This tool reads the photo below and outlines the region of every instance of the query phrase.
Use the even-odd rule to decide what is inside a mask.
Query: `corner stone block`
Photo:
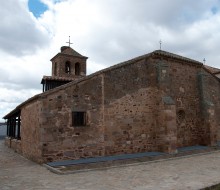
[[[163,96],[162,99],[164,106],[163,111],[162,109],[160,113],[162,117],[163,116],[164,119],[162,125],[164,125],[167,130],[166,129],[166,134],[165,134],[167,138],[164,139],[164,151],[169,153],[172,154],[177,152],[177,134],[176,115],[176,108],[174,100],[169,96]]]

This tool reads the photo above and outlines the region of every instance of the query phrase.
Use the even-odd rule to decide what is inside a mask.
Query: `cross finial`
[[[68,43],[69,44],[69,48],[71,44],[74,44],[70,42],[70,35],[69,37],[69,41],[65,43]]]
[[[160,49],[161,51],[162,41],[161,40],[159,41],[160,45]]]
[[[206,61],[205,57],[203,60],[204,64],[205,64]]]

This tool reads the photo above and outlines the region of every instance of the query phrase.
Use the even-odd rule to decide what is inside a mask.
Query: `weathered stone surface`
[[[220,88],[219,81],[211,74],[199,63],[168,54],[161,51],[137,58],[122,64],[86,77],[77,82],[73,82],[43,93],[37,98],[24,105],[21,110],[22,125],[21,132],[21,151],[25,156],[38,162],[45,162],[66,159],[75,159],[100,156],[142,152],[151,151],[160,151],[174,153],[178,147],[197,145],[215,145],[220,139],[220,95]],[[86,112],[86,126],[73,126],[72,112]]]
[[[40,163],[42,162],[42,146],[41,148],[42,137],[40,133],[40,130],[41,126],[39,121],[40,115],[40,111],[42,108],[42,102],[38,101],[34,101],[30,104],[28,104],[22,109],[21,116],[22,120],[21,129],[21,150],[23,155],[28,158]]]

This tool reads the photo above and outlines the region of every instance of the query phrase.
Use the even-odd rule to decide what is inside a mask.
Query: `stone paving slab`
[[[165,160],[158,162],[141,163],[140,165],[135,165],[131,166],[110,168],[66,175],[59,175],[52,173],[44,167],[28,160],[4,146],[3,141],[0,141],[0,189],[3,190],[131,190],[135,189],[140,190],[173,190],[200,189],[220,183],[220,152],[218,151],[207,154],[178,158],[180,159]]]
[[[68,160],[52,162],[43,165],[46,167],[51,171],[57,174],[69,174],[81,172],[86,172],[92,170],[100,170],[108,168],[119,167],[124,167],[133,165],[146,164],[146,162],[157,162],[169,159],[176,159],[180,157],[184,157],[188,156],[206,154],[215,151],[220,151],[219,147],[197,146],[191,146],[189,147],[179,148],[177,152],[178,153],[172,154],[156,152],[151,152],[139,153],[119,155],[93,158],[89,158],[76,160]]]
[[[145,153],[127,154],[120,155],[108,156],[99,157],[89,158],[74,160],[67,160],[51,162],[50,162],[46,164],[53,167],[62,166],[74,165],[85,164],[96,163],[105,162],[109,162],[120,160],[133,159],[145,157],[151,157],[165,155],[167,154],[160,152],[145,152]]]
[[[209,148],[206,146],[188,146],[190,147],[186,147],[178,148],[178,152],[183,152],[197,150],[204,150]]]
[[[143,158],[150,158],[152,157],[157,158],[157,157],[161,158],[170,157],[171,155],[167,153],[157,152],[142,152],[144,153],[139,153],[125,154],[109,156],[105,156],[90,158],[84,158],[76,160],[67,160],[57,161],[46,163],[46,165],[53,167],[67,166],[83,164],[90,164],[95,163],[100,164],[103,162],[113,162],[122,160],[122,162],[127,162],[125,161],[130,159],[135,160],[139,160]],[[179,148],[178,151],[180,153],[185,152],[187,155],[187,152],[192,152],[197,151],[196,153],[198,153],[198,151],[212,151],[213,150],[206,146],[189,146],[191,147],[187,147]],[[173,156],[177,156],[180,154],[173,154]],[[148,159],[151,160],[153,159]]]

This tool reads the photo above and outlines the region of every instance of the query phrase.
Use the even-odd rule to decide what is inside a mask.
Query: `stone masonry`
[[[87,76],[81,77],[77,80],[47,91],[32,98],[23,103],[16,108],[21,110],[21,131],[20,150],[24,156],[35,161],[40,163],[68,159],[75,159],[152,151],[159,151],[171,153],[176,153],[177,148],[181,147],[197,145],[204,145],[215,146],[220,139],[220,119],[218,116],[220,113],[220,90],[219,79],[199,62],[160,50],[144,55],[108,68]],[[74,126],[73,113],[85,113],[84,118],[85,122],[85,126]],[[86,59],[83,58],[83,73],[86,73],[84,68]],[[64,60],[68,61],[69,55]],[[70,62],[75,58],[72,56]]]

